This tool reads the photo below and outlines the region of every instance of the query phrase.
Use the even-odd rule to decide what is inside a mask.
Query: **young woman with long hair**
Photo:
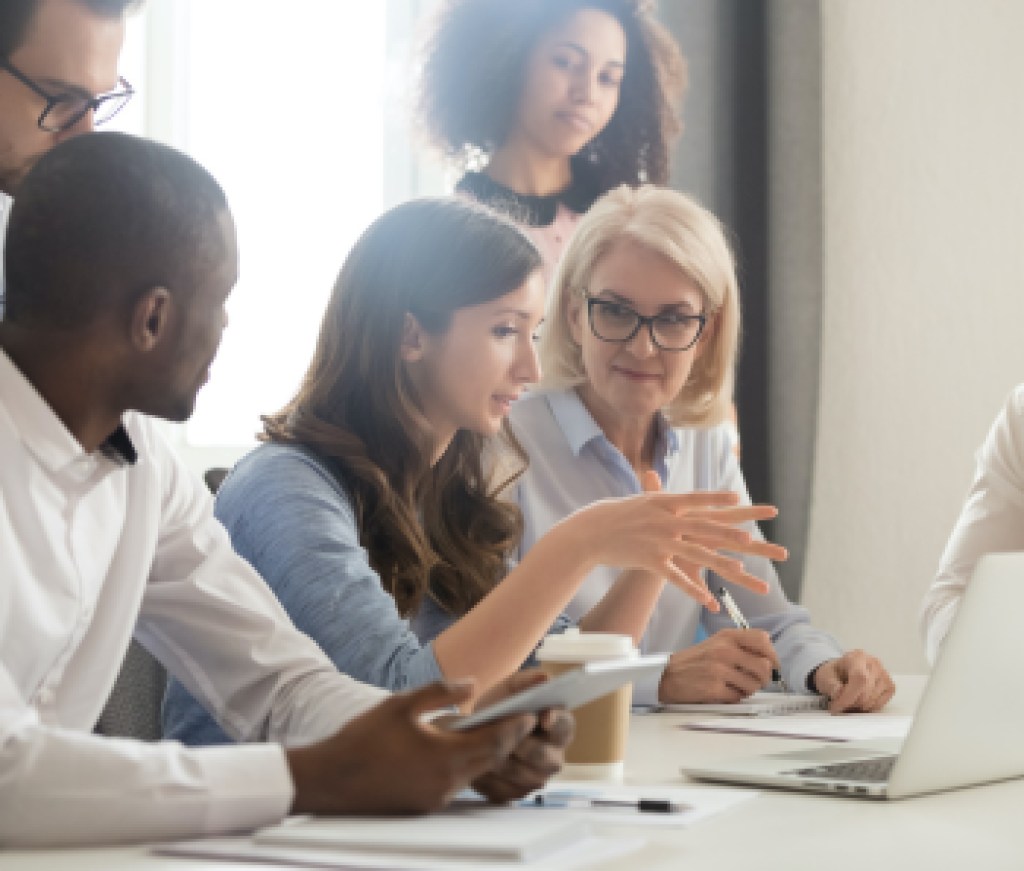
[[[653,492],[592,505],[557,524],[515,567],[509,561],[523,530],[519,510],[500,495],[526,462],[507,430],[506,419],[514,399],[539,376],[532,334],[543,316],[545,294],[537,250],[510,221],[470,201],[450,198],[408,202],[383,215],[364,234],[345,261],[326,311],[314,356],[299,391],[281,412],[264,418],[263,443],[240,461],[219,490],[216,509],[236,548],[271,586],[299,628],[314,638],[343,672],[392,690],[445,679],[475,678],[481,691],[522,666],[591,570],[601,563],[640,569],[665,577],[708,607],[718,607],[699,578],[701,565],[757,592],[767,587],[721,550],[783,557],[782,549],[752,539],[736,525],[775,514],[771,506],[738,507],[735,493],[665,494]],[[213,721],[178,685],[171,685],[165,707],[165,732],[191,744],[225,740]],[[434,641],[421,644],[414,628]]]

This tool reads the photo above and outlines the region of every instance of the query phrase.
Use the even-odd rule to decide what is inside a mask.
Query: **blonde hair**
[[[631,241],[675,264],[702,292],[710,333],[701,340],[709,343],[695,361],[689,377],[679,394],[662,410],[672,425],[711,426],[727,418],[731,406],[740,329],[739,293],[734,257],[719,220],[687,195],[648,184],[634,189],[624,184],[601,197],[579,222],[555,275],[548,304],[547,318],[539,345],[539,356],[543,371],[542,388],[570,388],[587,382],[580,346],[573,339],[567,313],[570,298],[584,296],[596,264],[621,240]]]

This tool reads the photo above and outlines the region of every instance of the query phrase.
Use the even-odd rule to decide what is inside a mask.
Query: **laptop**
[[[821,745],[800,750],[718,762],[704,767],[684,767],[683,772],[694,779],[876,799],[894,799],[1024,776],[1024,689],[1020,677],[1024,655],[1024,553],[990,554],[978,562],[903,743],[884,741]]]

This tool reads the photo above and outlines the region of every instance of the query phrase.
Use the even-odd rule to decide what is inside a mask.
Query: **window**
[[[423,2],[338,2],[334,0],[292,0],[288,3],[254,3],[249,0],[151,0],[131,24],[122,63],[125,76],[145,79],[141,98],[121,128],[136,129],[143,115],[145,133],[181,148],[206,166],[225,188],[236,221],[240,255],[240,279],[228,304],[229,324],[208,385],[201,391],[195,414],[179,435],[179,446],[195,468],[230,462],[254,442],[260,414],[277,411],[293,394],[308,363],[326,302],[344,257],[360,233],[387,206],[413,195],[441,191],[441,167],[425,173],[410,141],[407,106],[404,97],[410,90],[410,40]]]

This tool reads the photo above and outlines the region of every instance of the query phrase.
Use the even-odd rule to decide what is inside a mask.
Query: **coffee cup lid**
[[[562,661],[570,662],[629,657],[634,657],[638,655],[630,637],[626,635],[592,632],[582,632],[577,628],[570,628],[564,632],[546,636],[537,650],[536,656],[539,661],[557,662]]]

